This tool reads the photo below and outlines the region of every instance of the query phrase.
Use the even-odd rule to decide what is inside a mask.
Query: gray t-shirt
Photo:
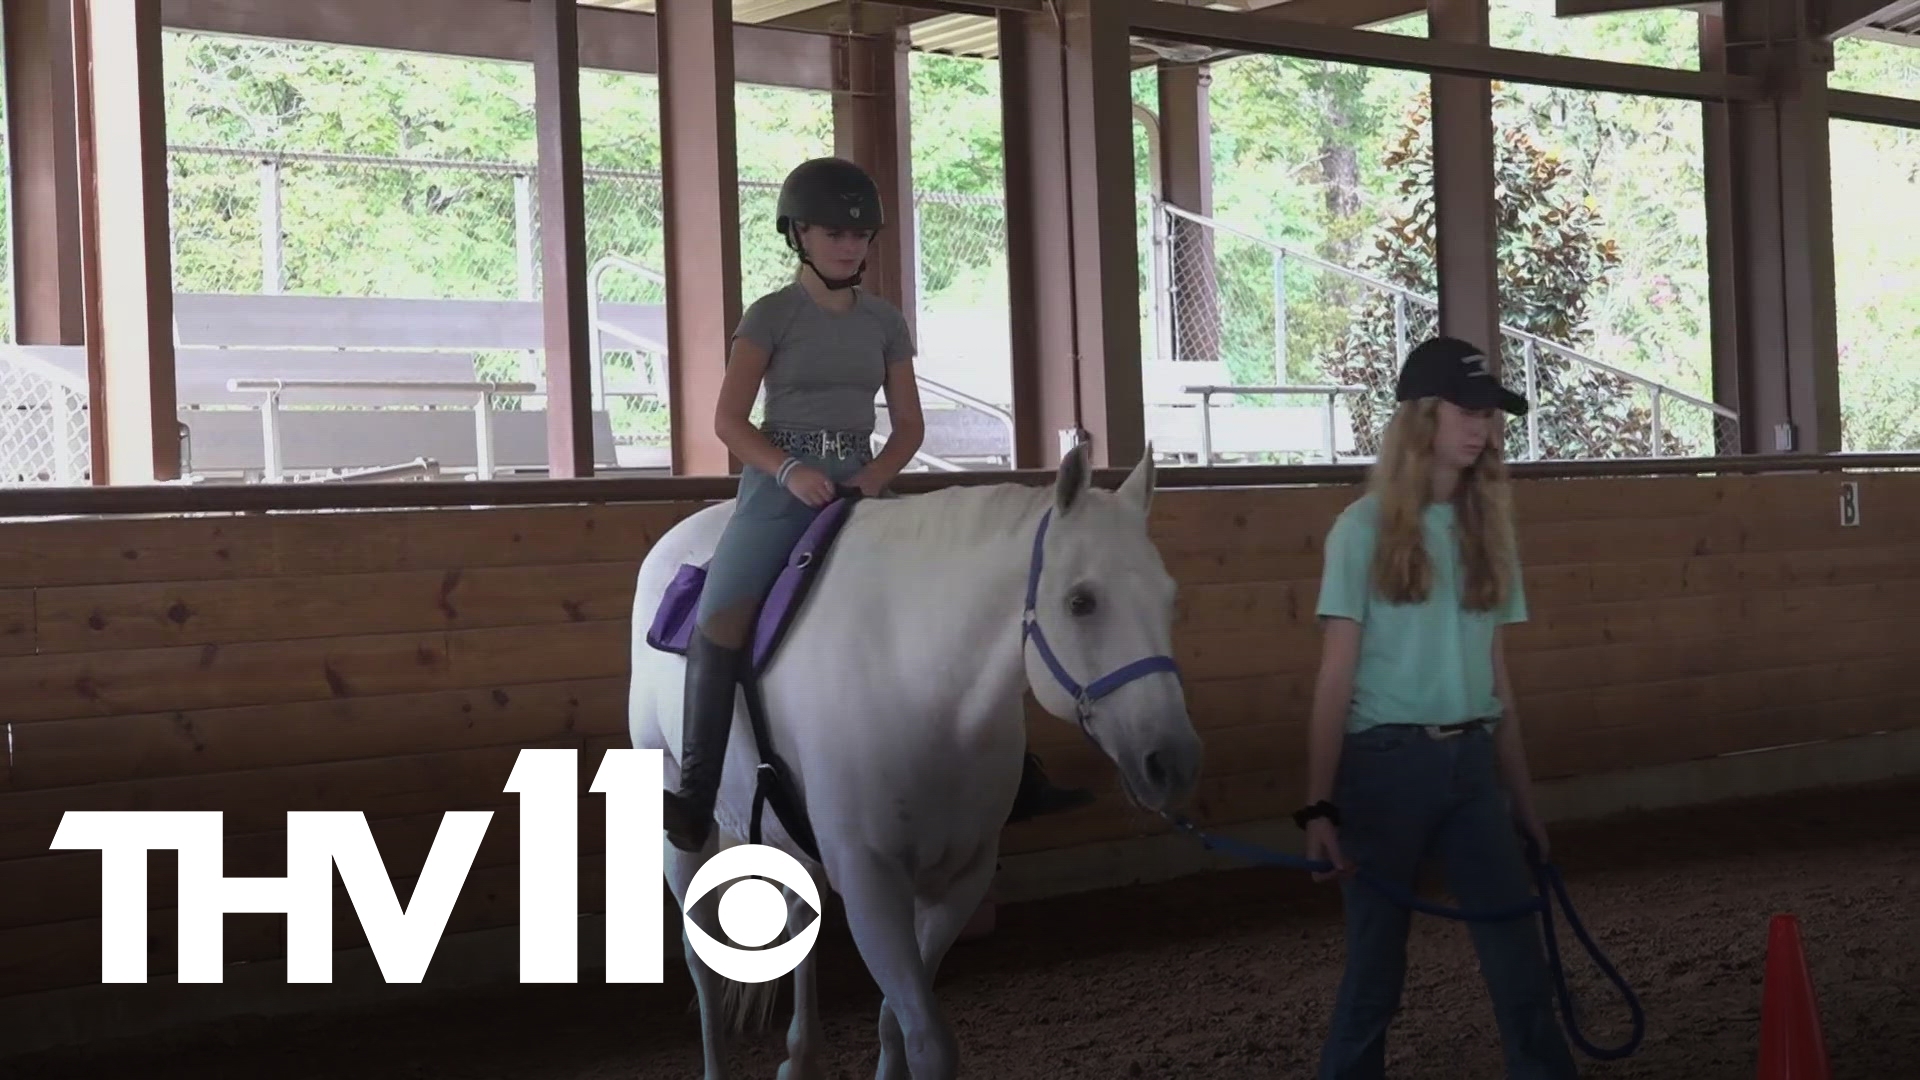
[[[872,432],[876,418],[876,398],[885,383],[887,365],[914,357],[915,347],[908,325],[896,306],[856,286],[854,307],[842,314],[820,307],[797,281],[760,298],[747,308],[734,334],[760,345],[771,353],[765,377],[764,423],[767,427]]]

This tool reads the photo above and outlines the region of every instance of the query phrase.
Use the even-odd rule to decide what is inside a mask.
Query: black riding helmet
[[[802,223],[818,227],[879,230],[885,225],[885,213],[878,186],[861,166],[839,157],[822,157],[803,162],[788,174],[781,189],[777,206],[776,229],[806,265],[812,265],[800,242],[798,228]],[[864,261],[851,278],[838,280],[819,275],[828,288],[839,289],[857,285],[865,268]]]

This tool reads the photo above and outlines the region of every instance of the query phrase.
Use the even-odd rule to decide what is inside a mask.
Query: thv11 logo
[[[494,812],[447,811],[407,906],[403,909],[362,811],[292,811],[287,814],[287,876],[225,877],[221,811],[71,811],[64,813],[50,848],[100,850],[102,865],[102,979],[109,984],[147,982],[148,851],[178,851],[178,982],[222,982],[225,913],[285,913],[289,983],[329,983],[332,977],[333,871],[338,871],[386,982],[418,983],[427,971]],[[503,790],[520,794],[520,982],[573,983],[578,978],[578,761],[573,749],[522,749]],[[589,790],[606,796],[605,875],[605,980],[610,983],[663,982],[662,750],[607,750]],[[731,881],[720,899],[719,923],[729,937],[751,948],[735,948],[708,935],[690,918],[681,921],[695,953],[716,973],[743,984],[773,981],[794,970],[811,951],[821,926],[818,916],[789,942],[762,950],[787,923],[786,902],[770,879],[822,910],[813,879],[791,855],[763,844],[723,849],[704,864],[688,885],[686,907]]]

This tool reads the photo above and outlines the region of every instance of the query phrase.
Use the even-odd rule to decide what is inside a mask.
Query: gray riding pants
[[[747,600],[757,608],[783,569],[790,553],[820,512],[793,495],[770,474],[747,464],[742,470],[733,514],[721,537],[708,566],[697,609],[697,623],[704,629],[716,613]],[[824,471],[835,483],[848,483],[872,458],[871,451],[864,447],[842,456],[800,452],[793,454],[802,464]]]

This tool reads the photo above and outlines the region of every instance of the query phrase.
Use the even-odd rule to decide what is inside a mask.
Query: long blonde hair
[[[1371,575],[1375,589],[1392,603],[1413,603],[1425,600],[1431,590],[1432,568],[1424,544],[1423,513],[1432,493],[1433,444],[1438,425],[1439,398],[1429,398],[1400,403],[1383,434],[1381,451],[1370,472],[1369,487],[1378,504],[1379,522]],[[1515,545],[1506,467],[1497,431],[1471,467],[1463,471],[1453,496],[1462,564],[1461,603],[1468,610],[1485,611],[1499,607],[1508,597]]]

